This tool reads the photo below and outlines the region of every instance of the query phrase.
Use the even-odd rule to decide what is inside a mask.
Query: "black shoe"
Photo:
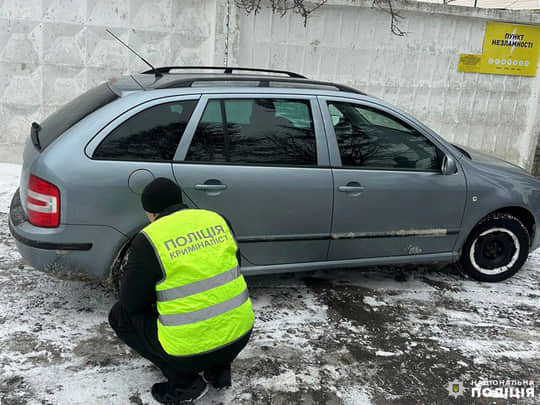
[[[204,371],[203,376],[204,380],[215,388],[218,389],[223,389],[227,388],[231,386],[231,370],[230,365],[224,367],[209,369]]]
[[[202,379],[198,379],[191,387],[183,388],[178,388],[171,386],[169,382],[157,383],[152,386],[151,393],[155,400],[161,403],[170,405],[185,404],[191,404],[205,395],[208,390],[208,386]]]

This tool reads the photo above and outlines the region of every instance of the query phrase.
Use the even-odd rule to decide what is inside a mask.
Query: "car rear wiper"
[[[33,122],[31,126],[31,138],[32,142],[36,148],[40,151],[41,151],[41,147],[38,135],[39,135],[39,131],[41,130],[41,126],[36,122]]]

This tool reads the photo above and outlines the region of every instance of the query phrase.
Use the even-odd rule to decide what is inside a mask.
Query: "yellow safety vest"
[[[156,284],[157,308],[159,315],[157,320],[158,338],[165,351],[169,354],[179,356],[187,356],[216,350],[244,336],[253,326],[254,316],[245,281],[239,270],[239,264],[236,256],[237,245],[225,220],[215,212],[198,209],[184,209],[160,218],[150,224],[142,230],[152,245],[161,265],[164,276],[162,280]]]

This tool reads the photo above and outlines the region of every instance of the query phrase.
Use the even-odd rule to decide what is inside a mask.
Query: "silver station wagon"
[[[116,78],[88,91],[40,123],[33,123],[26,145],[20,186],[11,203],[9,226],[22,256],[35,268],[52,272],[73,272],[117,279],[131,238],[148,222],[139,202],[143,187],[156,177],[166,177],[181,185],[187,206],[215,210],[227,218],[233,227],[242,252],[242,271],[251,274],[408,263],[459,262],[468,275],[481,281],[500,281],[513,275],[524,263],[530,251],[540,246],[535,224],[540,220],[540,183],[517,166],[477,152],[451,145],[416,119],[381,100],[340,84],[313,81],[291,72],[235,68],[192,68],[162,67],[140,74]]]

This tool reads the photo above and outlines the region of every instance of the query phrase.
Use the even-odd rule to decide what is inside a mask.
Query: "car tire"
[[[463,247],[460,264],[464,272],[472,278],[480,281],[495,282],[504,280],[515,274],[523,265],[528,257],[530,241],[529,233],[521,221],[512,215],[505,213],[495,213],[487,216],[474,228]]]
[[[128,243],[122,247],[111,267],[110,274],[110,283],[115,294],[119,296],[120,289],[125,272],[125,268],[127,261],[129,250],[130,243]]]

